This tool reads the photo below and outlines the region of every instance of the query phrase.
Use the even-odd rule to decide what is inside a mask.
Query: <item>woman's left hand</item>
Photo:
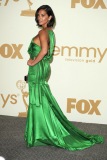
[[[27,65],[32,66],[36,65],[34,64],[34,60],[30,59],[27,61]]]

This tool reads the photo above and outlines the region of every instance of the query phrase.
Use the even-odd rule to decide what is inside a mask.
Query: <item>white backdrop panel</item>
[[[27,53],[27,49],[29,45],[31,39],[38,33],[39,29],[36,25],[34,15],[35,10],[40,6],[44,4],[50,5],[55,13],[56,19],[56,26],[54,30],[56,37],[56,44],[54,53],[54,57],[53,61],[51,65],[52,73],[49,82],[52,92],[59,104],[62,110],[69,120],[74,121],[78,121],[90,123],[94,123],[107,124],[107,115],[106,117],[107,109],[107,98],[106,94],[107,84],[107,76],[106,72],[107,64],[107,50],[106,46],[107,38],[107,0],[94,0],[93,2],[90,0],[70,0],[65,1],[59,0],[52,1],[48,0],[42,1],[44,0],[29,0],[32,4],[30,9],[27,1],[15,0],[1,0],[0,3],[0,74],[1,72],[0,81],[0,115],[22,116],[26,116],[26,112],[28,104],[28,85],[23,81],[23,77],[27,74],[28,67],[26,64],[26,62],[29,57]]]

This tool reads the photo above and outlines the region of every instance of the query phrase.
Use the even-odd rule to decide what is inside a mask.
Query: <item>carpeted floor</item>
[[[5,159],[6,160],[107,160],[107,125],[97,124],[90,124],[77,122],[73,122],[77,127],[89,133],[95,134],[99,134],[104,136],[105,138],[105,142],[104,144],[100,144],[94,145],[94,146],[84,150],[80,151],[69,151],[59,148],[50,146],[38,147],[27,148],[23,138],[24,134],[24,130],[25,126],[26,118],[13,117],[9,116],[2,116],[1,114],[0,119],[0,156],[4,157]]]

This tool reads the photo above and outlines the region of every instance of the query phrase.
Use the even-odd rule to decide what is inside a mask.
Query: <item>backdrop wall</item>
[[[28,86],[22,78],[27,74],[28,67],[26,64],[27,60],[29,57],[27,51],[30,42],[32,38],[38,33],[39,29],[36,25],[34,15],[36,9],[43,4],[47,4],[51,6],[55,14],[56,18],[56,26],[54,30],[56,37],[56,44],[54,53],[54,57],[53,61],[51,65],[52,71],[51,76],[49,82],[52,92],[59,104],[62,110],[67,117],[71,121],[79,121],[84,122],[106,124],[107,122],[107,75],[106,73],[107,67],[107,0],[69,0],[65,1],[59,0],[60,1],[54,0],[55,1],[45,0],[25,0],[24,1],[18,0],[0,0],[0,115],[21,116],[26,116],[26,113],[28,105]]]

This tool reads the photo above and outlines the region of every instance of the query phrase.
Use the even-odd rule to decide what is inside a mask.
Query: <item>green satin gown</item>
[[[34,66],[30,66],[29,69],[28,74],[29,96],[29,104],[26,121],[26,125],[25,129],[24,138],[28,147],[49,145],[63,148],[69,150],[75,151],[76,150],[82,150],[86,148],[90,147],[97,143],[103,143],[104,140],[102,136],[96,135],[91,135],[84,132],[79,129],[70,122],[65,116],[61,110],[57,102],[52,94],[48,84],[47,81],[50,75],[50,62],[52,59],[55,42],[54,32],[51,30],[47,30],[50,41],[50,46],[48,52],[44,58],[38,63]],[[31,59],[32,59],[38,55],[41,49],[41,47],[34,43],[33,39],[32,39],[28,49],[28,53],[29,53]]]

